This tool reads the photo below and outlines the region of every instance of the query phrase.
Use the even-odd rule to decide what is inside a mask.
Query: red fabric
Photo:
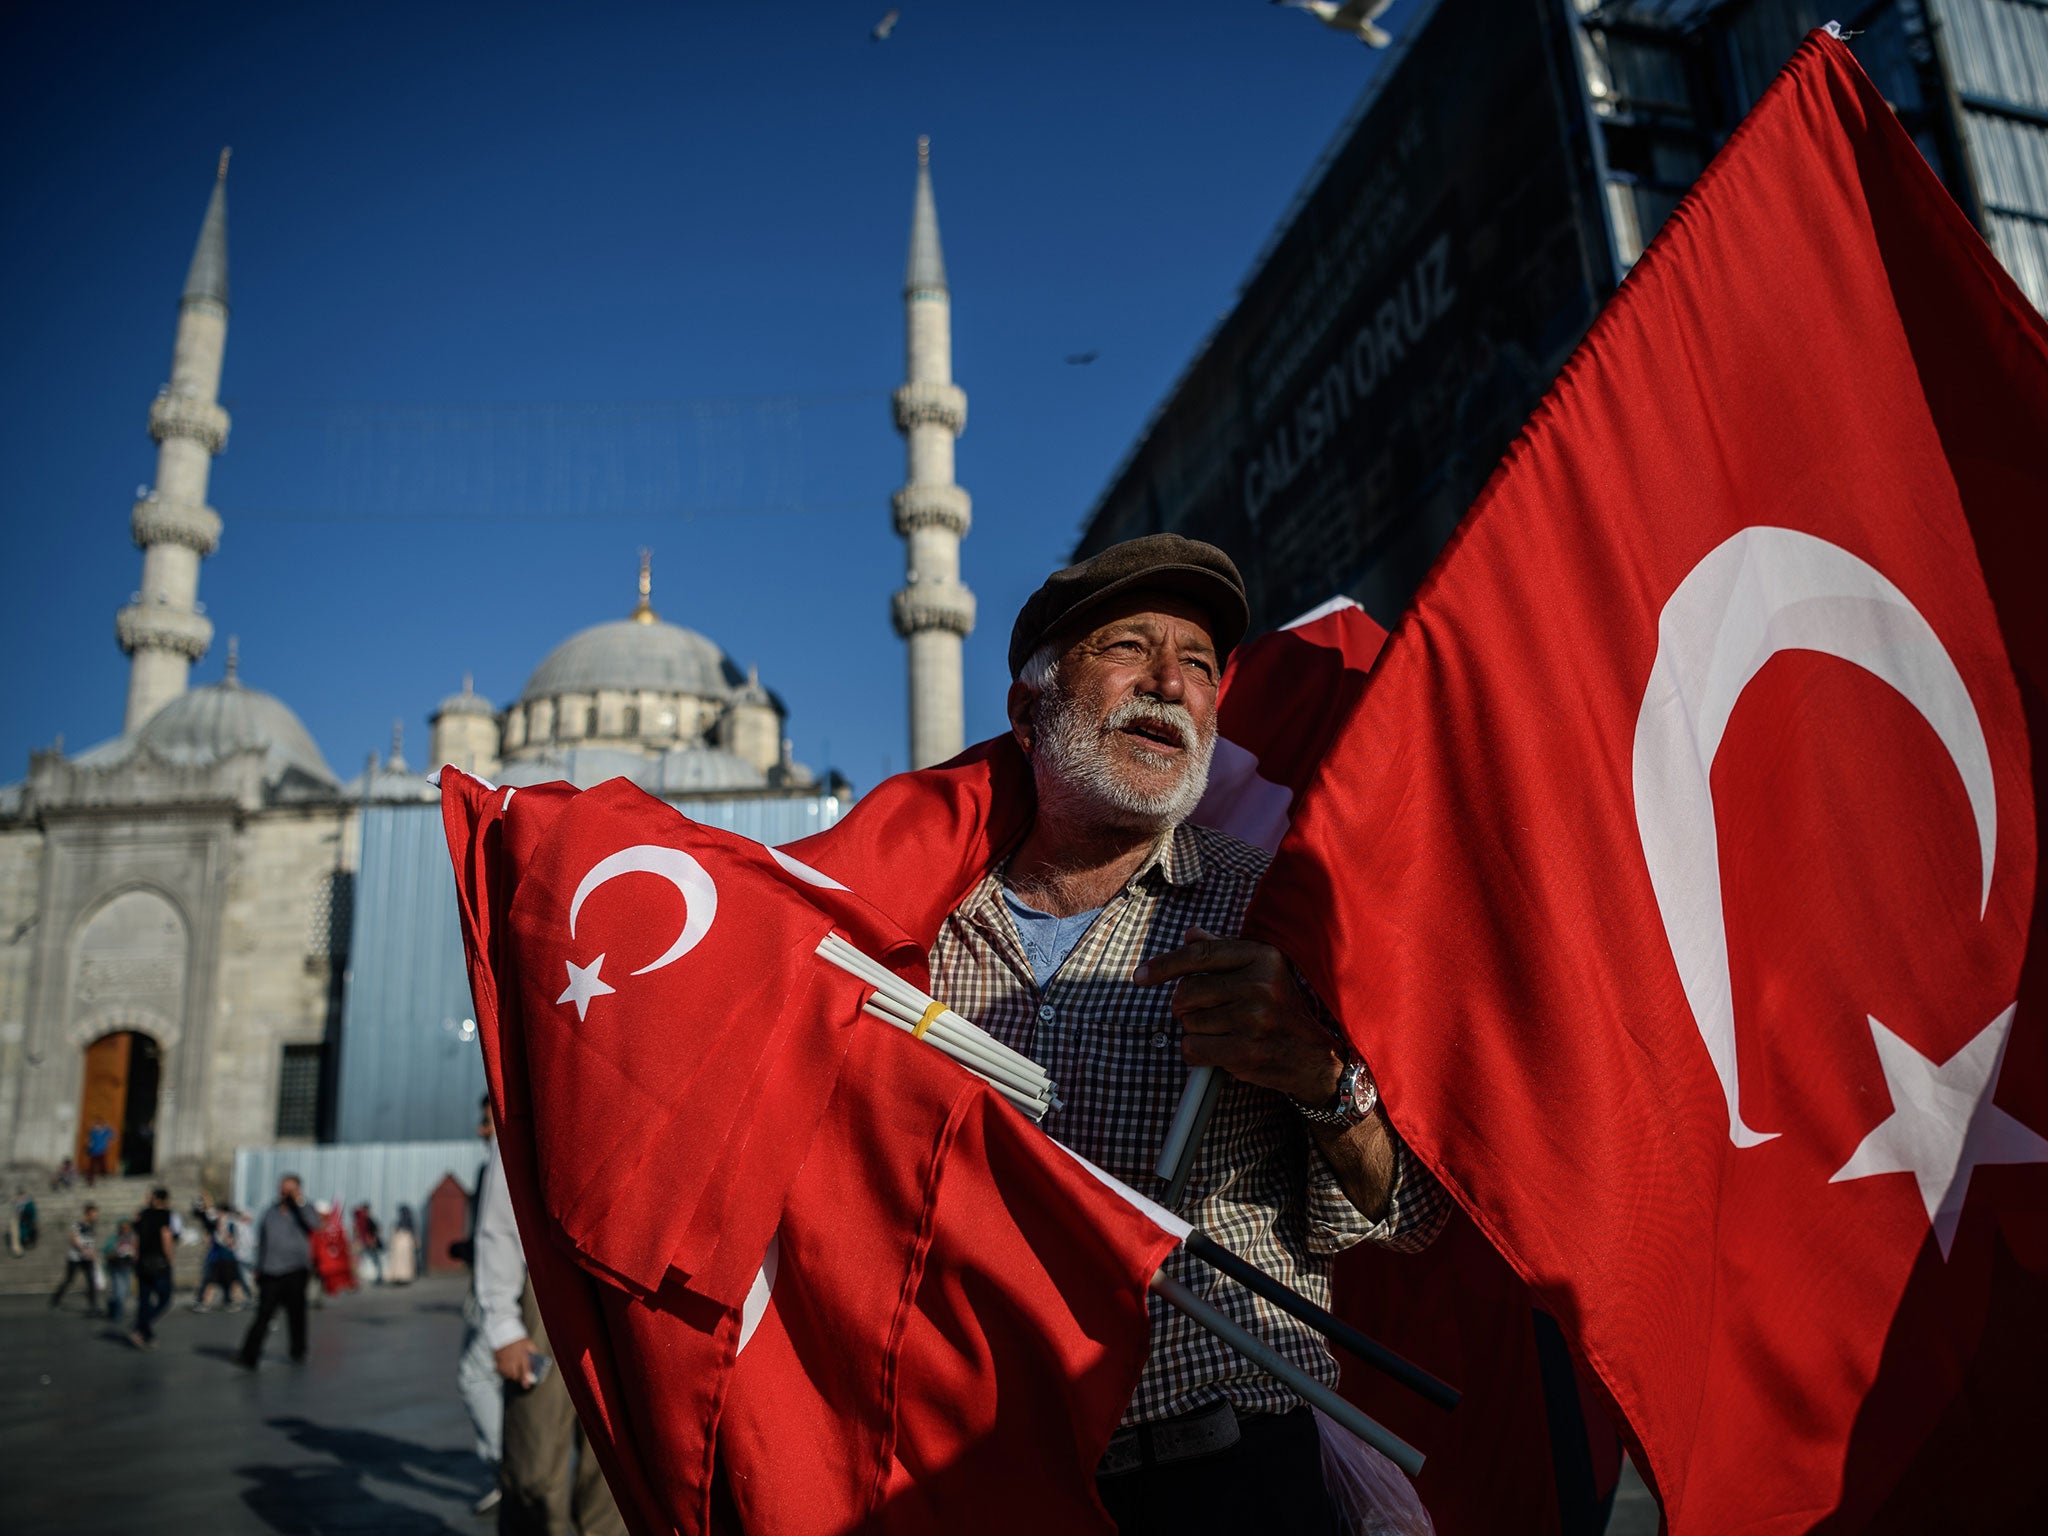
[[[309,1235],[309,1245],[314,1269],[326,1294],[333,1295],[345,1290],[358,1289],[353,1260],[339,1207],[323,1216],[320,1226]]]
[[[871,989],[815,956],[817,941],[835,927],[871,955],[921,973],[923,950],[857,896],[747,840],[698,825],[620,780],[580,795],[562,786],[494,791],[451,770],[444,775],[444,807],[506,1177],[557,1358],[628,1522],[637,1531],[708,1530],[714,1466],[721,1456],[736,1497],[767,1511],[757,1529],[841,1529],[875,1515],[884,1530],[957,1528],[964,1500],[1002,1491],[994,1529],[1086,1528],[1095,1520],[1091,1468],[1130,1395],[1146,1353],[1144,1285],[1174,1239],[1115,1196],[942,1054],[859,1012]],[[782,1259],[758,1338],[795,1340],[791,1349],[739,1348],[740,1312],[774,1236]]]
[[[927,956],[945,920],[996,860],[1024,837],[1036,808],[1031,769],[1012,736],[1005,734],[974,746],[942,766],[891,776],[862,797],[836,826],[787,846],[786,852],[863,893],[895,922]]]
[[[1342,1254],[1332,1273],[1333,1308],[1348,1322],[1462,1390],[1458,1410],[1449,1414],[1339,1351],[1344,1394],[1426,1454],[1416,1488],[1440,1536],[1484,1536],[1507,1529],[1533,1536],[1560,1530],[1560,1495],[1528,1288],[1467,1218],[1457,1214],[1443,1235],[1422,1254],[1394,1254],[1365,1243]],[[1281,842],[1294,798],[1316,781],[1334,735],[1356,705],[1387,635],[1357,604],[1342,602],[1240,647],[1225,673],[1218,721],[1223,738],[1245,754],[1243,763],[1220,759],[1196,819],[1274,849]],[[1596,1456],[1594,1496],[1601,1496],[1616,1483],[1618,1442],[1598,1409],[1581,1410],[1555,1432],[1568,1437],[1585,1433]]]
[[[1392,637],[1256,901],[1247,929],[1284,946],[1330,1000],[1376,1069],[1394,1120],[1553,1314],[1619,1406],[1676,1533],[2015,1528],[2044,1511],[2037,1394],[2048,1354],[2048,1165],[2029,1159],[2048,1124],[2048,1053],[2035,882],[2048,619],[2039,584],[2048,564],[2048,332],[1958,213],[1843,46],[1816,35],[1734,136],[1593,328]],[[1790,579],[1784,541],[1751,529],[1787,529],[1894,584],[1898,602],[1811,595],[1780,615],[1708,761],[1712,828],[1679,839],[1712,879],[1673,886],[1668,925],[1645,851],[1646,828],[1673,826],[1672,777],[1636,789],[1637,728],[1710,732],[1691,679],[1658,692],[1656,658],[1701,643],[1699,618],[1675,594],[1700,569],[1719,571],[1733,594],[1705,641],[1751,632],[1771,583]],[[1927,1073],[1982,1045],[2015,1001],[2002,1062],[1981,1101],[1934,1095],[1941,1127],[1976,1126],[2004,1152],[1974,1166],[1946,1249],[1910,1172],[1856,1172],[1867,1138],[1913,1107],[1891,1084],[1875,1019]],[[1975,778],[1904,693],[1830,647],[1894,653],[1912,611],[1954,669],[1938,691],[1982,731]],[[1713,969],[1678,965],[1724,917],[1741,1123],[1773,1138],[1745,1146],[1705,1031]],[[1996,806],[1988,892],[1978,845],[1984,806]],[[1710,565],[1715,550],[1742,551],[1739,570]]]

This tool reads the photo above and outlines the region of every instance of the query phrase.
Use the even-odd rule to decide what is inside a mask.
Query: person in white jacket
[[[626,1528],[577,1418],[567,1389],[549,1357],[545,1330],[536,1305],[495,1137],[481,1178],[474,1246],[473,1275],[482,1344],[491,1351],[503,1396],[498,1517],[499,1536],[625,1536]]]

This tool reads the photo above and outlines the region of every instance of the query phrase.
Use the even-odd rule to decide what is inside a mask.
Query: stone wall
[[[44,838],[39,828],[29,825],[0,828],[0,1163],[7,1163],[14,1140],[20,1083],[27,1041],[34,933],[37,923]]]
[[[226,889],[204,1142],[207,1163],[230,1163],[236,1145],[275,1143],[279,1080],[285,1044],[319,1044],[327,1028],[333,974],[325,921],[316,927],[315,916],[334,887],[334,874],[355,869],[354,811],[346,806],[271,810],[249,820],[240,831]]]

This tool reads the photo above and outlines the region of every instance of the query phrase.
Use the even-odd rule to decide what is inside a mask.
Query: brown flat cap
[[[1056,632],[1074,624],[1111,599],[1133,591],[1161,591],[1183,596],[1208,610],[1220,661],[1242,640],[1250,619],[1242,577],[1230,557],[1216,546],[1170,533],[1158,533],[1118,543],[1083,561],[1053,573],[1023,605],[1013,627],[1008,656],[1013,679],[1033,653]]]

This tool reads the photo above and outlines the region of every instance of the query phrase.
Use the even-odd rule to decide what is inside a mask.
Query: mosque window
[[[622,713],[621,734],[629,738],[637,737],[639,733],[639,708],[635,705],[626,705]]]
[[[598,708],[594,702],[586,709],[584,732],[585,736],[596,736],[598,732]]]
[[[281,1139],[310,1139],[316,1134],[321,1066],[323,1047],[316,1044],[287,1044],[283,1046],[274,1134]]]

